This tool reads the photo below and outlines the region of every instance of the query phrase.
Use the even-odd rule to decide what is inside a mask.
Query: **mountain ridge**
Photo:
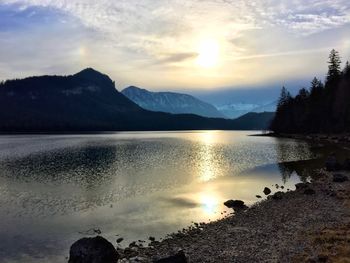
[[[14,80],[8,80],[0,84],[0,132],[6,133],[76,132],[99,131],[124,131],[169,130],[208,130],[262,129],[268,127],[266,123],[261,127],[243,125],[241,121],[229,120],[217,118],[207,118],[191,114],[172,114],[145,110],[127,98],[115,88],[115,83],[106,75],[89,68],[72,75],[64,76],[40,76]]]
[[[133,86],[130,86],[121,91],[121,93],[140,106],[145,109],[153,111],[166,112],[176,114],[194,114],[205,117],[214,118],[225,118],[226,116],[221,113],[212,105],[208,103],[202,101],[190,95],[181,93],[171,92],[153,92],[146,89],[141,88]]]

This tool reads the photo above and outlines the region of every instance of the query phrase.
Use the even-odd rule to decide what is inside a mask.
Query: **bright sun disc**
[[[198,53],[199,54],[197,60],[198,65],[202,66],[203,67],[208,68],[216,66],[218,64],[220,49],[220,47],[218,42],[214,40],[206,40],[202,42],[201,42],[199,46]]]

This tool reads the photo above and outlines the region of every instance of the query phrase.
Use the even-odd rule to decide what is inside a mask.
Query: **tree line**
[[[282,89],[278,103],[275,117],[271,124],[270,129],[276,133],[337,133],[350,131],[350,66],[348,61],[342,69],[342,62],[338,51],[333,49],[330,53],[328,64],[328,72],[325,81],[323,82],[315,77],[312,81],[309,89],[305,88],[300,89],[297,95],[293,97],[284,86]]]

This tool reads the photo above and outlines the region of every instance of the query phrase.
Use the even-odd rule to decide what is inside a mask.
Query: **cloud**
[[[1,65],[0,77],[11,77],[19,74],[63,72],[76,71],[81,67],[94,66],[105,71],[124,85],[135,84],[135,75],[142,79],[140,85],[154,86],[156,82],[163,86],[169,84],[181,86],[188,85],[193,87],[226,85],[230,83],[240,83],[250,80],[243,75],[266,63],[264,72],[255,73],[254,81],[266,81],[279,73],[282,78],[295,73],[294,69],[303,67],[301,60],[314,60],[315,53],[323,59],[329,47],[344,46],[342,52],[349,52],[343,44],[349,39],[350,11],[350,4],[348,0],[251,0],[117,0],[0,0],[0,55],[8,59],[9,63]],[[192,62],[198,54],[197,46],[200,41],[210,38],[220,41],[223,56],[221,68],[209,72],[194,68]],[[344,35],[333,40],[322,34],[331,31],[345,31]],[[284,71],[271,64],[272,61],[285,59],[289,57]],[[154,81],[155,76],[162,76],[162,81]],[[318,72],[324,69],[316,66]],[[237,66],[237,60],[241,60],[241,64]],[[304,63],[305,67],[309,67],[309,63]]]
[[[198,57],[198,53],[192,52],[188,52],[186,53],[168,54],[166,54],[163,58],[158,61],[158,64],[164,64],[182,62],[187,60],[196,58]]]

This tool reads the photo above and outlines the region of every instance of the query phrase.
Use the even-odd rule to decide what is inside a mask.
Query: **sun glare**
[[[199,44],[198,51],[198,53],[197,64],[202,67],[206,68],[210,68],[215,66],[219,63],[220,46],[218,42],[218,41],[212,39],[208,39],[203,41]]]

